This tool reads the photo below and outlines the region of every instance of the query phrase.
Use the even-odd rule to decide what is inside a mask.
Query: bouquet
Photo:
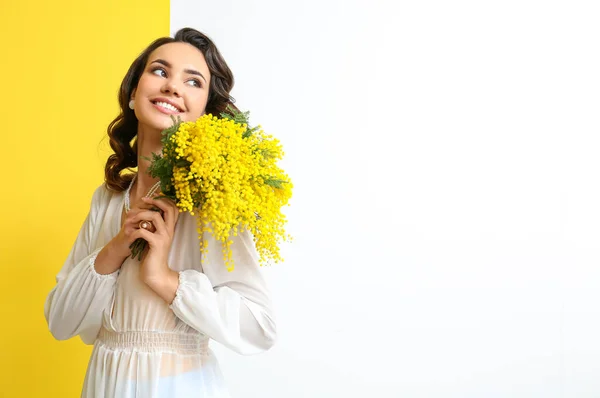
[[[249,112],[241,112],[229,106],[219,117],[207,113],[194,122],[182,122],[172,116],[173,126],[163,131],[161,139],[163,146],[161,155],[153,152],[149,169],[150,176],[160,178],[161,195],[156,198],[168,198],[174,201],[181,212],[187,211],[196,218],[202,254],[208,251],[208,242],[201,239],[204,232],[210,232],[222,245],[225,264],[229,272],[234,269],[231,250],[232,237],[247,229],[252,233],[261,266],[271,261],[282,262],[278,246],[281,241],[292,241],[284,228],[286,217],[281,211],[282,207],[289,204],[292,192],[293,184],[283,170],[276,164],[284,155],[280,142],[263,131],[260,125],[250,128],[249,123]],[[145,240],[139,239],[131,245],[133,257],[141,253],[147,244]]]

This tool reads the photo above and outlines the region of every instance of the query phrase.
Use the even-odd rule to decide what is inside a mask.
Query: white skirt
[[[216,358],[208,346],[208,338],[198,333],[166,332],[116,332],[103,327],[98,335],[89,364],[82,393],[83,398],[126,398],[141,397],[146,398],[179,397],[192,398],[197,397],[230,398]]]

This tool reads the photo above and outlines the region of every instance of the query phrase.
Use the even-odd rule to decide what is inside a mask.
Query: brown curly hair
[[[105,166],[105,179],[107,187],[112,191],[121,192],[125,190],[133,177],[133,173],[121,174],[124,169],[137,167],[137,139],[138,121],[133,110],[129,109],[128,105],[132,92],[136,88],[151,53],[162,45],[175,42],[184,42],[192,45],[202,52],[211,74],[208,99],[205,112],[217,115],[224,111],[228,105],[237,110],[234,104],[235,100],[229,95],[234,83],[234,76],[216,46],[206,35],[192,28],[182,28],[172,37],[162,37],[151,43],[134,61],[131,65],[121,84],[118,97],[121,112],[109,125],[107,129],[111,147],[115,153],[109,156]]]

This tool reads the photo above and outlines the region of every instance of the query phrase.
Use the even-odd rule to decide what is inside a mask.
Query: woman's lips
[[[167,114],[171,115],[172,114],[178,114],[182,112],[173,108],[175,107],[169,106],[170,105],[160,101],[156,103],[152,103],[155,108],[161,112]]]

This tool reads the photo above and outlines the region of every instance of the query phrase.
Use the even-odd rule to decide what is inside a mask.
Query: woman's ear
[[[135,110],[135,88],[132,92],[128,106],[131,110]]]

